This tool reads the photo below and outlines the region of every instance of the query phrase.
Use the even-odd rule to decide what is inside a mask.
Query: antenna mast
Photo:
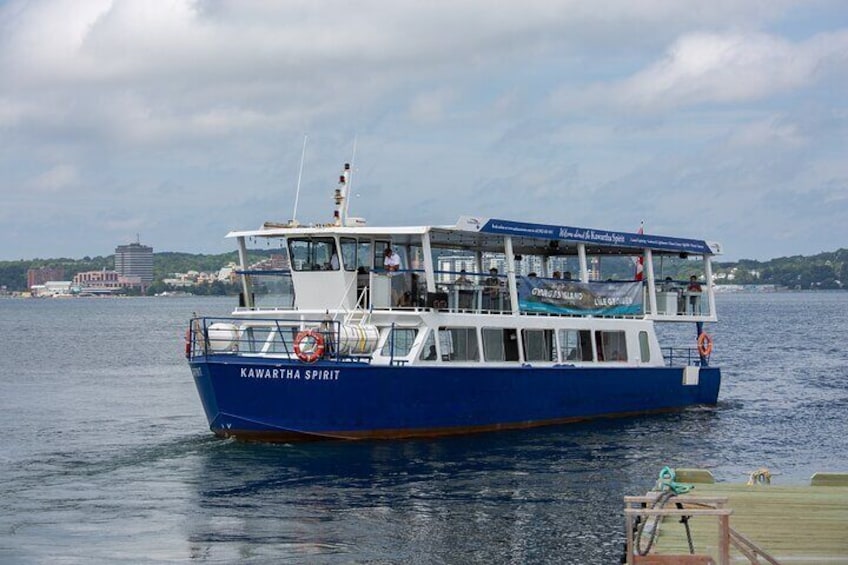
[[[350,177],[350,163],[345,163],[343,172],[339,178],[339,184],[334,193],[335,208],[334,213],[334,226],[345,226],[347,217],[346,212],[346,203],[348,192],[348,185]]]
[[[349,167],[346,167],[347,179],[347,184],[342,219],[342,225],[347,225],[351,190],[353,165],[355,160],[358,136],[355,136],[354,139],[352,156]]]
[[[302,152],[297,183],[295,200],[292,218],[292,223],[297,224],[296,217],[298,205],[299,196],[301,185],[302,175],[304,163],[306,144],[307,146],[308,135],[305,134],[303,143]]]
[[[352,164],[355,157],[357,140],[355,136],[353,150],[353,155],[350,163],[345,163],[343,172],[339,179],[339,187],[335,190],[334,197],[336,208],[334,212],[334,225],[339,226],[344,226],[348,225],[348,212],[350,196],[350,189],[352,177]]]

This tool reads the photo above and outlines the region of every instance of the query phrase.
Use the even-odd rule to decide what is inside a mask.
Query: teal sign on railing
[[[576,281],[543,279],[520,277],[518,283],[519,307],[522,312],[556,313],[561,314],[621,316],[642,314],[643,310],[642,282],[593,282],[583,283]]]

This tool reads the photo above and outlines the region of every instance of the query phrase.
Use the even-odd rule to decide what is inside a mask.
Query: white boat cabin
[[[244,295],[242,311],[261,311],[266,308],[254,293],[257,280],[273,276],[290,277],[291,286],[285,293],[289,300],[281,307],[306,312],[436,310],[457,313],[641,318],[662,321],[714,322],[716,318],[710,258],[719,251],[718,243],[630,233],[464,217],[454,226],[383,228],[328,226],[306,227],[271,227],[227,234],[238,239]],[[682,280],[655,276],[655,264],[665,258],[700,259],[701,273]],[[247,240],[265,241],[281,253],[275,262],[250,265]],[[632,263],[632,278],[601,278],[599,263],[623,258]],[[400,263],[395,270],[386,269],[385,254],[390,249]],[[574,271],[558,266],[571,264]]]
[[[244,354],[291,356],[290,344],[275,344],[275,331],[260,332],[261,319],[302,329],[315,326],[315,319],[337,325],[335,352],[377,364],[475,363],[544,365],[602,363],[658,365],[673,362],[674,351],[661,351],[652,323],[658,321],[703,323],[716,320],[710,259],[721,250],[718,244],[697,240],[462,216],[456,225],[388,228],[338,225],[311,226],[266,224],[261,229],[227,234],[238,241],[243,291],[236,315],[256,320],[251,331],[264,337],[235,349]],[[700,273],[680,280],[662,276],[664,261],[682,261],[700,268]],[[704,355],[694,357],[691,352],[677,354],[683,364],[705,364]],[[607,277],[606,263],[615,263],[619,275]],[[225,342],[245,339],[243,326]]]

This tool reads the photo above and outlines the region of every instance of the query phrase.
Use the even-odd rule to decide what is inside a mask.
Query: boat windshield
[[[339,259],[334,238],[292,238],[288,240],[292,271],[339,270],[340,266]]]

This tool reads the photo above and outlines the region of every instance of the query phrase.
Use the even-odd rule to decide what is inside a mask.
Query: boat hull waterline
[[[716,405],[720,386],[720,369],[700,366],[696,383],[684,378],[683,367],[617,367],[581,366],[455,367],[375,366],[364,363],[301,362],[257,357],[246,358],[223,355],[208,355],[191,359],[192,373],[211,429],[216,435],[250,441],[281,442],[326,439],[388,439],[443,436],[544,426],[587,420],[674,411],[697,405]]]

